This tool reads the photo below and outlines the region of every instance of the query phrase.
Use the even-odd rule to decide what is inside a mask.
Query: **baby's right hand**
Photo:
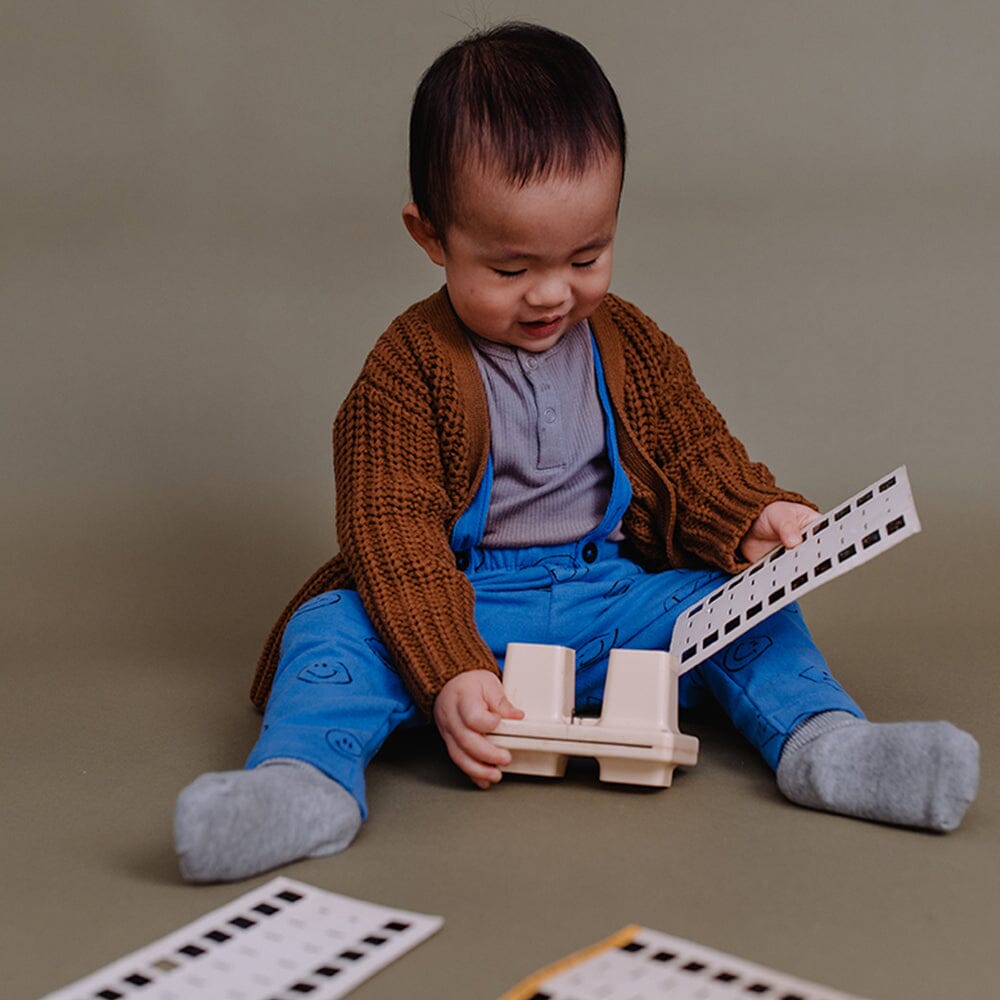
[[[434,701],[433,716],[452,760],[482,790],[501,780],[502,774],[498,767],[510,764],[510,753],[486,740],[483,734],[493,731],[501,719],[521,719],[525,714],[506,699],[500,679],[489,670],[474,670],[457,675],[446,683]]]

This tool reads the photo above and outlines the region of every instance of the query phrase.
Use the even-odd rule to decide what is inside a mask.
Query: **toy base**
[[[511,763],[500,769],[506,773],[551,777],[564,776],[569,756],[594,758],[598,761],[600,781],[654,787],[670,787],[676,766],[692,766],[697,763],[699,743],[696,737],[659,730],[619,729],[597,724],[591,720],[578,720],[568,723],[549,723],[526,720],[503,720],[488,737],[495,745],[508,749],[512,755]]]
[[[568,763],[568,755],[540,750],[515,749],[517,740],[510,740],[506,748],[511,752],[511,764],[501,768],[502,772],[522,775],[544,777],[560,777],[564,776]],[[493,740],[499,745],[504,745],[501,740]]]

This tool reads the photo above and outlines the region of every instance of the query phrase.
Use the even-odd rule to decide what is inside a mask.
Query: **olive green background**
[[[3,672],[0,966],[5,998],[36,998],[170,931],[259,883],[193,888],[179,882],[169,840],[175,792],[201,771],[240,766],[259,724],[245,694],[259,645],[290,592],[334,549],[329,425],[369,346],[395,314],[439,285],[441,275],[408,240],[398,217],[407,196],[405,135],[409,100],[421,71],[469,27],[520,16],[572,32],[596,53],[619,92],[631,133],[614,290],[637,302],[689,350],[701,381],[753,455],[826,509],[903,462],[908,466],[925,532],[806,600],[806,611],[836,673],[874,719],[947,718],[977,734],[983,749],[982,792],[960,831],[942,838],[812,813],[784,803],[764,767],[723,720],[708,716],[681,723],[702,738],[702,760],[664,793],[604,788],[585,764],[560,783],[512,779],[480,795],[452,768],[431,732],[393,744],[371,769],[371,821],[345,855],[289,866],[287,874],[325,888],[446,917],[442,932],[356,992],[360,997],[494,997],[531,971],[635,921],[867,997],[902,1000],[994,995],[1000,910],[997,690],[998,404],[1000,265],[1000,10],[995,3],[750,0],[579,2],[0,2],[0,528]]]

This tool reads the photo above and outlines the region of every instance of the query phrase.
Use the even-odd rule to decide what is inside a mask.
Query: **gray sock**
[[[844,712],[825,712],[811,718],[797,728],[787,740],[777,770],[778,787],[787,798],[800,805],[876,821],[940,831],[955,830],[975,795],[978,783],[979,748],[974,738],[946,722],[869,723]]]
[[[174,839],[183,878],[194,883],[239,880],[303,857],[323,856],[344,849],[351,841],[361,825],[360,809],[354,797],[339,784],[311,765],[294,759],[276,759],[249,770],[203,774],[179,794],[174,814]]]

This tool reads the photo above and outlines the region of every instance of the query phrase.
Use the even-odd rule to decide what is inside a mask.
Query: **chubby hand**
[[[755,562],[780,544],[788,548],[793,548],[801,542],[805,529],[819,517],[816,511],[806,505],[787,501],[775,501],[764,508],[752,525],[740,544],[740,551],[748,561]]]
[[[502,776],[499,767],[508,764],[511,758],[509,751],[495,746],[482,735],[492,731],[502,719],[522,719],[524,712],[513,706],[506,697],[500,679],[489,670],[474,670],[457,675],[446,683],[437,696],[433,708],[433,716],[452,760],[479,788],[485,789],[500,781]]]

